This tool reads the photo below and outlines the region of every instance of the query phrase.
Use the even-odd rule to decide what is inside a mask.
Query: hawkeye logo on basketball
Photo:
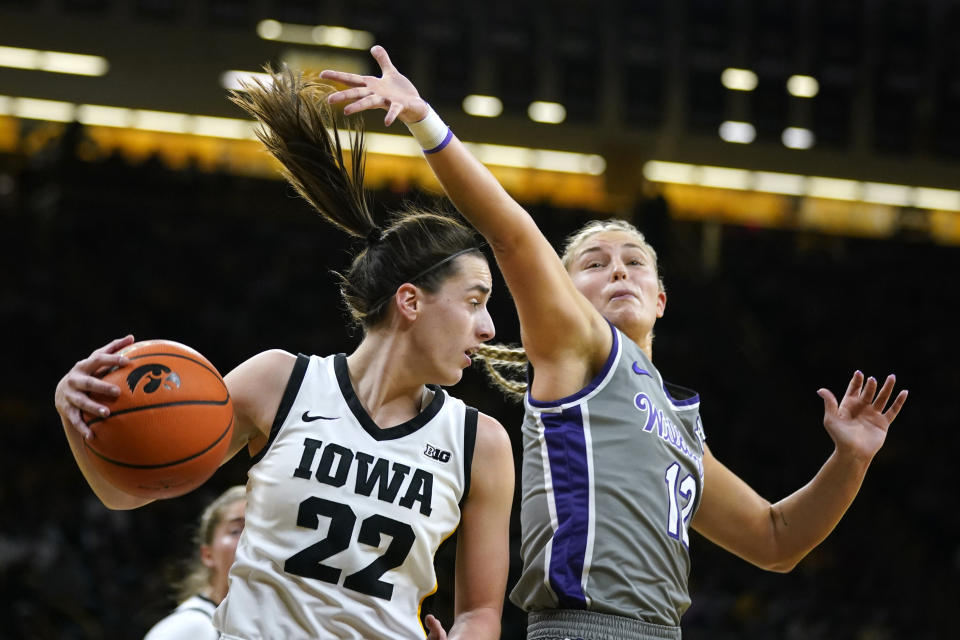
[[[422,454],[430,458],[438,461],[442,463],[447,463],[451,457],[451,453],[448,451],[436,448],[427,443]]]
[[[142,390],[148,394],[153,393],[160,389],[161,385],[165,389],[170,390],[179,389],[181,385],[181,380],[178,374],[165,365],[159,364],[147,364],[139,366],[128,375],[126,381],[132,393],[135,392],[138,384],[142,379],[146,380]]]

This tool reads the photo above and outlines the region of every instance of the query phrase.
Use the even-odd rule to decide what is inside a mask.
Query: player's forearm
[[[82,474],[95,494],[107,508],[114,510],[126,510],[136,508],[150,501],[148,500],[132,496],[118,490],[101,477],[88,461],[86,448],[82,437],[68,422],[62,421],[67,440],[75,460]]]
[[[448,640],[496,640],[500,638],[501,630],[501,620],[502,610],[492,607],[483,607],[463,612],[456,616],[454,623],[448,634]]]
[[[805,556],[826,538],[836,526],[855,498],[861,486],[869,463],[834,451],[812,480],[806,485],[789,496],[771,506],[770,513],[776,544],[776,557],[769,568],[778,571],[789,571]]]
[[[426,159],[453,204],[488,241],[494,250],[509,246],[513,239],[520,237],[523,226],[532,223],[526,211],[515,202],[490,172],[455,136],[444,149],[436,153],[427,154]]]

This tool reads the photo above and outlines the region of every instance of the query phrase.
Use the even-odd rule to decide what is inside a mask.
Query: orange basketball
[[[106,480],[121,490],[137,496],[160,499],[180,496],[200,486],[215,472],[226,454],[233,430],[233,407],[227,387],[215,367],[202,355],[188,346],[168,340],[149,340],[135,343],[118,352],[130,359],[130,364],[107,373],[103,378],[121,388],[121,395],[116,399],[94,396],[97,401],[109,407],[111,413],[106,418],[85,414],[84,418],[95,436],[85,441],[89,459]]]

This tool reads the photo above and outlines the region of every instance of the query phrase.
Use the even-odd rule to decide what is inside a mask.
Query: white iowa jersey
[[[419,616],[422,600],[437,588],[433,563],[436,549],[459,525],[461,500],[467,495],[478,413],[435,386],[432,400],[414,420],[381,430],[364,410],[351,385],[344,354],[324,358],[299,356],[282,400],[266,448],[255,457],[249,474],[246,522],[231,571],[228,596],[219,607],[213,621],[227,639],[255,640],[425,638]]]

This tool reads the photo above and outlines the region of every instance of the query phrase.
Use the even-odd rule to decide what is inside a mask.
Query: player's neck
[[[424,391],[424,381],[413,376],[411,362],[406,356],[405,343],[394,334],[388,332],[381,334],[368,334],[355,351],[347,357],[348,372],[355,392],[371,418],[381,427],[388,427],[403,423],[419,414]]]

